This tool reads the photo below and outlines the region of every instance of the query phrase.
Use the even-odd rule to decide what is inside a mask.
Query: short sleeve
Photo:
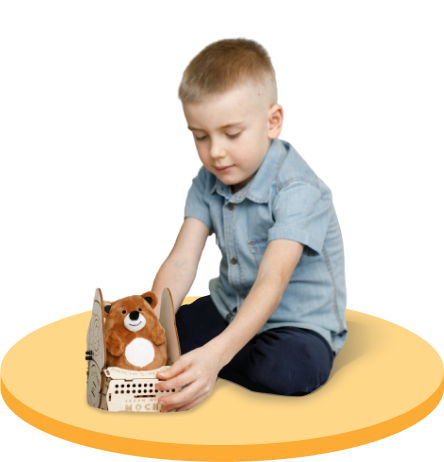
[[[307,182],[296,180],[285,185],[278,193],[273,202],[272,211],[276,223],[268,230],[268,240],[279,239],[288,239],[297,241],[313,250],[315,255],[322,253],[323,245],[332,214],[333,210],[332,198],[329,190],[323,193],[320,189]]]
[[[205,224],[210,229],[209,235],[213,235],[214,231],[208,203],[204,200],[207,178],[205,168],[203,165],[199,171],[197,176],[192,180],[192,184],[188,192],[185,205],[184,218],[191,217],[197,218]]]

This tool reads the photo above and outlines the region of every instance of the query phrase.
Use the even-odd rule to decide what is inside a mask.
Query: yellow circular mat
[[[304,440],[342,433],[376,424],[402,414],[419,405],[435,392],[443,378],[443,364],[437,352],[431,349],[417,336],[407,335],[400,324],[395,324],[379,318],[350,310],[346,311],[347,327],[349,332],[346,344],[335,360],[332,372],[326,384],[309,395],[290,397],[256,393],[222,379],[217,380],[211,395],[189,411],[164,414],[158,413],[110,412],[88,406],[86,398],[87,364],[85,358],[87,329],[91,318],[90,310],[48,324],[23,337],[2,356],[1,375],[6,388],[20,401],[39,413],[61,422],[91,431],[127,438],[156,442],[203,445],[242,445],[286,442]]]

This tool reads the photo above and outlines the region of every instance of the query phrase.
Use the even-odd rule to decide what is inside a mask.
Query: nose
[[[137,311],[132,311],[129,316],[132,321],[134,321],[138,320],[139,316],[139,312]]]
[[[226,153],[224,148],[220,143],[213,141],[211,145],[210,152],[210,156],[214,159],[222,158],[226,156],[225,155]]]
[[[208,140],[210,144],[210,155],[212,159],[217,159],[220,157],[225,157],[225,151],[226,151],[223,140],[217,139],[216,140],[216,137],[211,140],[212,141]]]

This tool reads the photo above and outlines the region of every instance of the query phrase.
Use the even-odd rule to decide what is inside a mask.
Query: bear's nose
[[[139,317],[139,312],[137,311],[132,311],[129,316],[132,321],[136,321]]]

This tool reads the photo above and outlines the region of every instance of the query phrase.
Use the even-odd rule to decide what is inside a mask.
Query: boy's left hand
[[[157,378],[164,381],[156,384],[156,389],[164,391],[164,390],[179,389],[186,384],[190,384],[180,391],[169,396],[160,398],[158,403],[164,403],[160,412],[176,411],[176,412],[188,410],[210,395],[217,379],[219,371],[222,367],[220,351],[208,342],[207,344],[199,348],[193,350],[181,356],[167,371],[157,373]]]

